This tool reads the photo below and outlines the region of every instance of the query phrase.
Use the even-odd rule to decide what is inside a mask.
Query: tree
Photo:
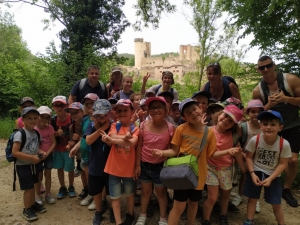
[[[230,13],[232,17],[230,22],[244,32],[238,38],[243,38],[250,34],[254,34],[254,38],[250,43],[250,47],[259,46],[263,53],[273,56],[279,60],[283,61],[280,66],[285,70],[300,75],[299,71],[300,51],[299,47],[300,43],[300,1],[294,0],[267,0],[263,1],[251,0],[221,0],[224,6],[224,10]]]

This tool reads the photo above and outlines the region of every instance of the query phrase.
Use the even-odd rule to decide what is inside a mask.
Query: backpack
[[[244,122],[242,123],[241,124],[241,129],[242,133],[240,134],[242,134],[239,139],[242,149],[243,148],[246,142],[248,134],[247,123],[248,122]]]
[[[155,94],[157,94],[159,90],[162,86],[161,84],[159,85],[158,86],[155,91]],[[170,91],[173,96],[174,94],[174,90],[175,89],[171,88],[171,91]]]
[[[81,91],[87,79],[88,78],[83,78],[85,79],[81,79],[80,82],[79,87],[79,91]],[[101,86],[102,91],[105,92],[105,88],[104,84],[100,81],[98,81],[100,86]]]
[[[222,80],[224,91],[223,95],[225,94],[227,96],[232,96],[232,94],[229,87],[229,84],[232,83],[238,88],[238,86],[234,78],[230,76],[224,76],[223,75]],[[209,91],[210,87],[210,82],[207,82],[205,85],[204,89],[205,91]]]

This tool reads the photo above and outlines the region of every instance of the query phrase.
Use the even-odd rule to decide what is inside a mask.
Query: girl
[[[130,95],[130,98],[129,98],[133,105],[134,111],[134,113],[131,121],[136,125],[134,126],[139,126],[140,124],[138,113],[140,110],[140,106],[141,94],[139,93],[134,93]]]
[[[39,172],[39,182],[35,184],[36,196],[36,202],[43,205],[41,194],[41,183],[43,176],[43,168],[44,170],[46,192],[45,199],[47,203],[51,204],[55,203],[55,199],[52,195],[50,189],[51,191],[51,170],[53,167],[53,155],[52,151],[53,151],[56,145],[56,139],[54,135],[55,132],[52,126],[49,125],[52,110],[46,106],[40,106],[37,110],[40,114],[36,127],[34,129],[40,133],[41,137],[40,149],[46,154],[46,158],[37,164],[37,169]]]
[[[219,190],[220,188],[220,194],[221,214],[219,218],[220,222],[220,225],[228,225],[228,220],[226,215],[230,198],[230,193],[232,186],[232,173],[233,159],[232,155],[228,154],[217,159],[208,159],[208,172],[206,181],[208,194],[207,200],[205,202],[203,208],[203,225],[211,224],[210,221],[210,217],[213,207],[216,202],[218,198]],[[213,128],[217,143],[216,147],[216,151],[228,151],[232,148],[236,146],[238,147],[237,140],[233,140],[235,135],[238,131],[238,122],[243,118],[243,114],[241,110],[234,105],[230,105],[226,107],[218,118],[217,124]],[[243,162],[241,152],[242,148],[239,148],[239,152],[235,154],[235,157],[237,162],[241,168],[242,172],[245,172],[245,166]]]
[[[133,77],[129,76],[125,76],[123,79],[122,84],[122,90],[121,90],[117,92],[113,95],[113,98],[116,98],[117,100],[124,99],[129,99],[131,94],[135,93],[131,90],[133,81]]]
[[[29,97],[24,97],[20,100],[20,104],[19,109],[21,113],[23,109],[27,107],[35,107],[35,105],[33,99]],[[22,121],[22,117],[19,117],[16,122],[15,127],[17,129],[23,128],[24,126],[24,125]]]
[[[116,66],[117,67],[113,67],[111,72],[110,79],[110,84],[109,82],[106,86],[106,88],[108,92],[108,98],[110,98],[117,92],[121,90],[122,81],[123,79],[123,75],[121,71],[121,68]]]
[[[158,158],[152,155],[152,149],[168,149],[175,129],[173,125],[165,120],[167,113],[167,103],[163,97],[149,97],[145,103],[148,107],[151,119],[147,120],[141,124],[138,144],[137,149],[135,172],[135,180],[139,178],[142,184],[141,213],[137,221],[136,225],[144,225],[146,220],[146,214],[147,208],[152,192],[152,184],[154,184],[156,195],[159,203],[160,211],[160,218],[159,225],[166,225],[167,195],[166,189],[163,185],[160,179],[160,172],[163,166],[163,163],[167,157],[162,157]]]

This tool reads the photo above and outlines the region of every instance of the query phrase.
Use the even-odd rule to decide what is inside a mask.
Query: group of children
[[[163,91],[157,95],[152,91],[146,91],[145,98],[137,93],[131,93],[132,78],[125,77],[124,90],[118,94],[111,88],[111,99],[105,100],[92,93],[87,94],[81,103],[77,102],[68,105],[65,96],[56,96],[51,103],[56,115],[51,117],[51,109],[46,106],[35,108],[33,100],[26,96],[20,101],[21,115],[16,124],[17,128],[23,128],[26,133],[26,143],[21,150],[22,134],[21,130],[14,135],[13,155],[17,158],[16,165],[21,190],[24,190],[24,204],[23,217],[28,220],[37,220],[36,213],[46,212],[41,195],[41,183],[44,175],[46,192],[45,199],[48,204],[56,203],[51,191],[51,169],[56,168],[60,187],[56,198],[61,199],[68,195],[72,198],[76,196],[74,185],[74,157],[80,159],[81,176],[83,189],[78,197],[82,200],[81,205],[92,204],[96,210],[93,225],[99,225],[103,219],[102,215],[106,209],[106,195],[109,195],[112,209],[111,222],[118,224],[130,224],[145,225],[147,208],[154,188],[158,202],[160,214],[159,225],[176,225],[187,206],[187,225],[193,224],[198,210],[198,203],[202,197],[202,189],[207,188],[207,198],[204,203],[202,225],[209,225],[213,207],[220,196],[220,212],[219,221],[221,225],[228,225],[227,211],[231,194],[235,163],[241,171],[241,177],[239,185],[239,193],[235,194],[233,201],[238,205],[243,195],[248,197],[247,218],[243,225],[254,224],[253,220],[257,202],[260,197],[261,188],[265,187],[265,202],[272,204],[277,223],[281,225],[285,224],[281,202],[281,192],[280,175],[286,167],[291,151],[288,142],[277,136],[282,128],[282,117],[277,111],[264,111],[263,104],[258,100],[251,100],[244,110],[249,121],[242,123],[244,116],[241,101],[231,98],[223,103],[215,102],[208,91],[200,91],[182,102],[175,100],[171,92]],[[205,126],[210,126],[205,146],[198,159],[199,171],[198,186],[192,190],[173,190],[173,205],[167,220],[167,189],[160,179],[160,172],[166,159],[181,154],[191,154],[198,156]],[[141,183],[141,214],[135,219],[134,210],[134,197],[138,179]],[[122,222],[120,200],[123,193],[127,196],[127,209],[126,218]],[[68,172],[68,188],[64,180],[64,172]]]

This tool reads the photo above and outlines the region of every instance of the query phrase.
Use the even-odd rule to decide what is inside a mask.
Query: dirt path
[[[22,191],[20,191],[18,181],[17,182],[17,191],[12,193],[13,171],[13,164],[6,163],[5,152],[6,140],[0,140],[0,178],[1,190],[0,199],[2,204],[0,204],[0,225],[23,225],[27,224],[46,225],[82,225],[91,224],[94,212],[90,211],[84,206],[80,206],[80,201],[76,198],[71,199],[67,197],[61,200],[57,200],[55,204],[51,205],[45,204],[47,211],[46,213],[39,215],[39,220],[29,223],[22,218],[23,201],[22,200]],[[268,225],[277,225],[275,218],[273,215],[271,206],[267,204],[261,199],[261,213],[257,214],[256,213],[255,224]],[[300,221],[299,217],[300,213],[300,207],[296,208],[289,207],[284,201],[283,206],[287,225],[300,225]],[[231,225],[241,225],[246,216],[246,198],[239,207],[241,213],[228,213],[229,220]],[[52,173],[53,184],[52,189],[54,194],[56,195],[59,187],[55,169]],[[157,208],[154,215],[152,218],[147,219],[146,224],[151,225],[158,224],[159,217]],[[79,176],[78,178],[75,178],[75,188],[77,192],[80,192],[82,188]],[[102,224],[110,224],[108,212],[104,216],[104,220]],[[218,224],[217,215],[212,215],[212,224]],[[293,192],[300,201],[300,191],[294,190]],[[123,199],[122,213],[124,218],[125,211],[124,200]],[[139,207],[135,207],[135,215],[137,216],[140,211]],[[180,225],[185,224],[185,221],[180,221]],[[195,224],[200,224],[197,220]]]

